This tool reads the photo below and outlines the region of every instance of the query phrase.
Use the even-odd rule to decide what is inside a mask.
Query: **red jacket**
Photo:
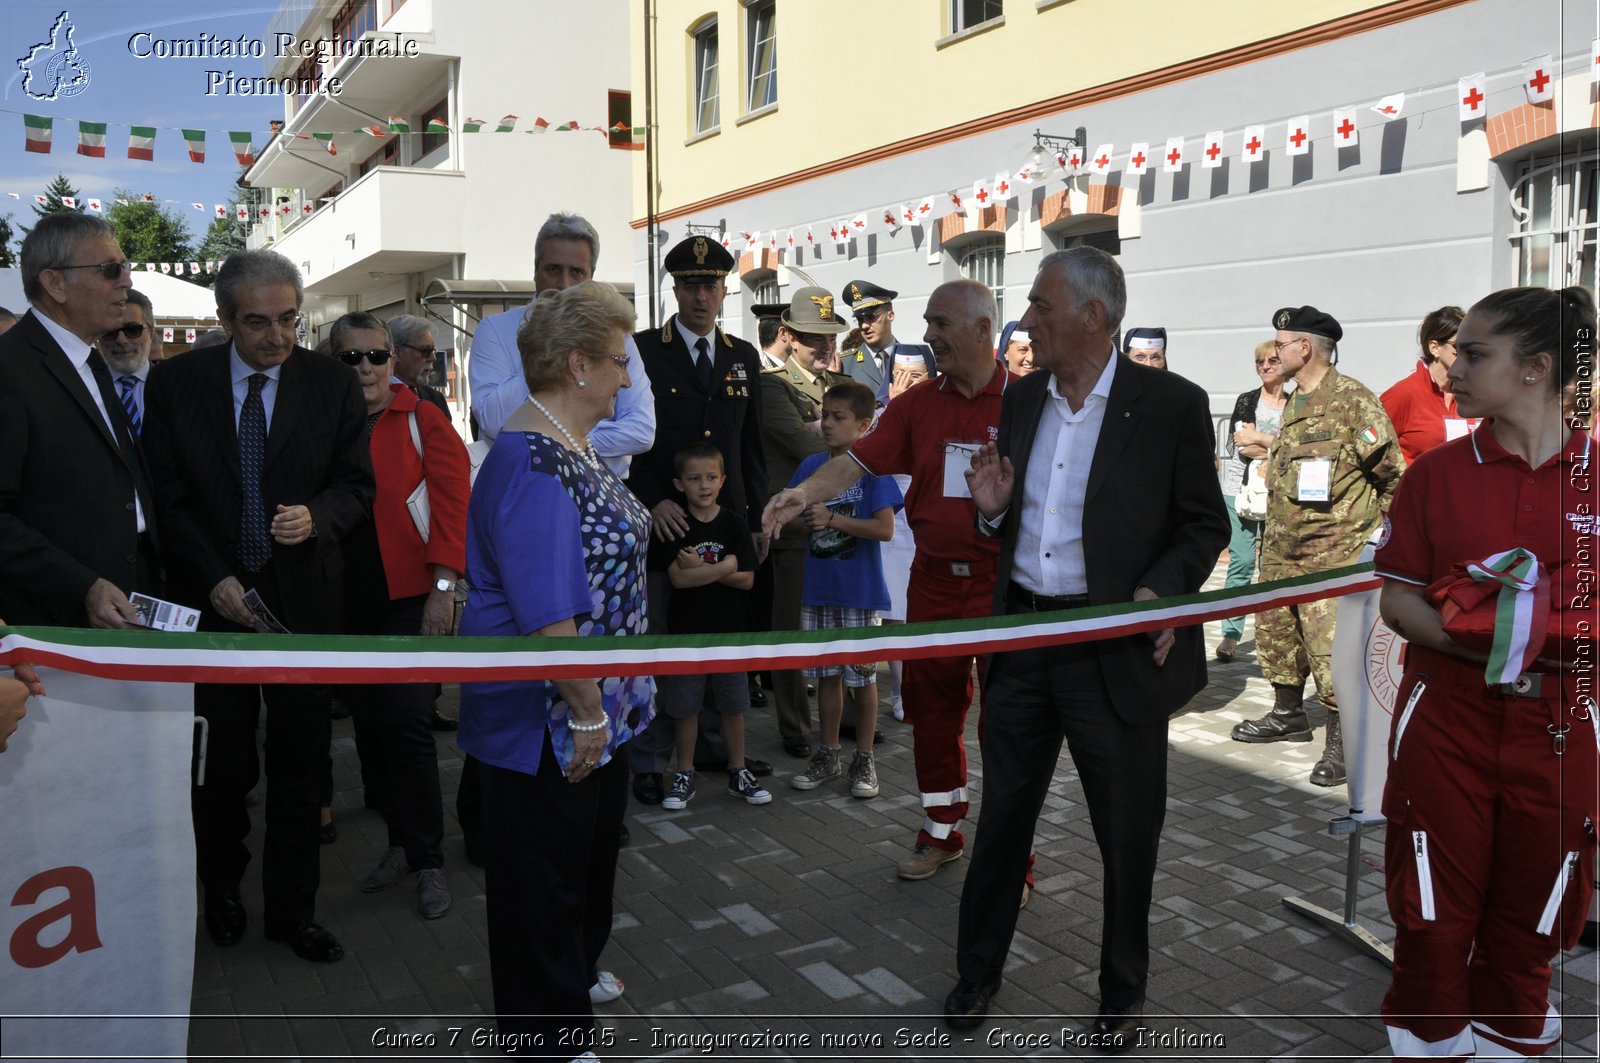
[[[409,388],[398,382],[392,385],[394,397],[373,428],[370,445],[377,492],[373,507],[374,522],[391,599],[396,600],[428,593],[433,589],[435,565],[447,566],[459,573],[464,571],[470,464],[463,441],[445,416],[429,402],[420,402]],[[429,542],[422,542],[405,501],[425,475],[431,512]],[[416,415],[424,456],[419,456],[410,434],[410,415]]]
[[[1446,420],[1460,420],[1461,434],[1477,422],[1462,420],[1455,409],[1453,401],[1447,403],[1445,394],[1433,381],[1428,365],[1419,359],[1413,372],[1386,390],[1379,399],[1390,418],[1408,467],[1423,453],[1447,441]]]

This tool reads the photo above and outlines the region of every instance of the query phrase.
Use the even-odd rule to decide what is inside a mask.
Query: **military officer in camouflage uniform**
[[[1394,430],[1379,400],[1367,387],[1333,368],[1342,328],[1334,318],[1310,306],[1280,309],[1274,316],[1275,344],[1284,374],[1297,386],[1284,411],[1281,430],[1268,455],[1265,476],[1269,500],[1260,566],[1263,581],[1296,576],[1356,563],[1386,510],[1405,464]],[[1309,741],[1313,731],[1302,704],[1305,679],[1311,673],[1329,717],[1324,753],[1311,772],[1312,783],[1328,787],[1345,781],[1343,748],[1330,671],[1337,599],[1323,600],[1261,612],[1257,619],[1258,656],[1263,674],[1273,686],[1276,704],[1267,716],[1235,725],[1231,737],[1242,742]]]

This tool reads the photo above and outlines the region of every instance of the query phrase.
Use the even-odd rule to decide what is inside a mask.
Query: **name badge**
[[[1300,502],[1328,502],[1330,497],[1331,473],[1332,461],[1326,458],[1301,460],[1298,465],[1296,500]]]
[[[1453,440],[1466,435],[1470,432],[1472,425],[1467,419],[1455,417],[1446,417],[1444,422],[1446,441]]]
[[[943,496],[947,498],[972,498],[965,476],[977,451],[983,444],[975,442],[945,442],[944,447]]]

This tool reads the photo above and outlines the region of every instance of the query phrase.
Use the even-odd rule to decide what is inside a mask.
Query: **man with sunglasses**
[[[135,619],[129,593],[162,594],[155,506],[151,480],[104,361],[93,345],[122,324],[132,278],[111,226],[96,217],[65,211],[41,219],[21,244],[21,273],[30,309],[0,340],[0,615],[13,624],[119,628]]]
[[[1297,386],[1283,411],[1279,434],[1266,459],[1265,478],[1268,496],[1260,569],[1263,582],[1354,564],[1383,519],[1405,464],[1390,418],[1371,390],[1334,368],[1343,327],[1331,316],[1312,306],[1279,309],[1273,316],[1274,345],[1284,376]],[[1324,751],[1309,775],[1313,784],[1326,787],[1345,783],[1346,775],[1339,714],[1332,683],[1331,661],[1337,600],[1330,599],[1262,611],[1257,618],[1258,657],[1263,675],[1274,686],[1274,707],[1266,716],[1234,725],[1232,739],[1249,743],[1312,740],[1312,725],[1302,705],[1305,679],[1314,674],[1319,698],[1329,712]]]
[[[152,366],[151,355],[154,344],[154,319],[152,303],[147,296],[131,287],[127,293],[127,302],[122,325],[108,332],[98,341],[97,346],[111,373],[115,391],[124,409],[131,432],[137,438],[142,434],[144,391]]]
[[[926,344],[899,343],[892,334],[895,315],[893,304],[898,292],[858,279],[847,286],[844,293],[864,342],[853,355],[842,359],[841,369],[843,373],[871,387],[880,403],[886,402],[919,380],[936,374],[934,354]]]
[[[150,379],[144,439],[156,483],[158,510],[172,534],[164,539],[174,599],[202,609],[202,630],[238,634],[268,622],[245,603],[250,590],[281,625],[297,635],[342,632],[344,554],[340,542],[370,513],[376,487],[363,436],[367,410],[356,375],[340,361],[319,356],[297,343],[304,286],[298,269],[280,253],[237,250],[225,262],[214,285],[219,318],[231,341],[176,358]],[[248,923],[239,888],[248,861],[246,797],[260,776],[255,734],[262,701],[266,703],[267,788],[262,866],[265,935],[312,962],[332,962],[344,956],[337,939],[313,920],[320,872],[319,809],[330,734],[330,691],[324,686],[249,684],[196,684],[195,709],[209,724],[206,784],[193,789],[197,869],[205,891],[205,928],[218,947],[236,944]]]

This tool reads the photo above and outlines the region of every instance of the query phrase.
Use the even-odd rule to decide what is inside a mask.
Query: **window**
[[[719,128],[718,81],[718,37],[716,20],[710,20],[694,33],[693,40],[695,83],[695,113],[691,131],[697,135]]]
[[[642,139],[636,140],[632,132],[633,124],[631,106],[631,92],[623,90],[610,90],[607,95],[607,133],[609,146],[614,149],[629,150],[641,150],[645,147]]]
[[[363,175],[380,166],[391,166],[399,164],[399,137],[394,137],[389,140],[373,152],[358,166],[358,174]]]
[[[449,124],[448,99],[442,99],[419,114],[419,124],[423,131],[420,135],[420,141],[417,159],[421,159],[437,149],[446,145],[449,139],[448,132],[427,132],[428,123],[434,119]]]
[[[1004,281],[1005,240],[1002,234],[986,234],[963,251],[960,260],[961,277],[977,281],[989,287],[995,298],[997,306],[997,318],[995,324],[997,331],[1008,319],[1005,312]]]
[[[775,0],[751,0],[746,10],[748,51],[747,58],[748,85],[747,112],[777,104],[776,42],[774,16]]]
[[[333,38],[340,41],[359,40],[366,32],[376,29],[378,24],[376,0],[352,0],[337,13],[332,21]]]
[[[950,30],[952,34],[961,32],[1002,16],[1002,0],[951,0],[950,11]]]
[[[1581,284],[1593,294],[1596,290],[1596,246],[1600,220],[1597,216],[1597,184],[1600,180],[1600,147],[1593,142],[1562,154],[1534,155],[1521,164],[1518,178],[1511,191],[1515,229],[1513,239],[1516,255],[1517,284],[1557,288]]]
[[[770,276],[763,278],[751,286],[750,296],[748,301],[750,305],[763,303],[772,304],[780,301],[780,293],[777,279],[775,273]]]

